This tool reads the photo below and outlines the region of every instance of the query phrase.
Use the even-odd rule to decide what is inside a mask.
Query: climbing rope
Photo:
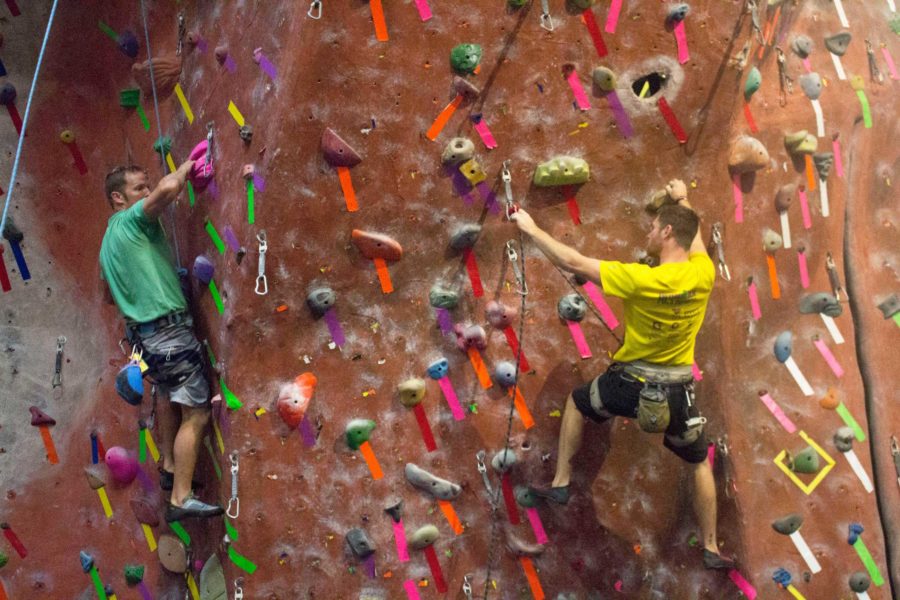
[[[2,215],[0,218],[0,233],[4,230],[6,223],[8,210],[15,188],[15,184],[23,146],[27,125],[40,70],[45,53],[51,29],[58,4],[58,0],[54,0],[50,13],[47,26],[39,54],[37,60],[32,84],[30,88],[25,110],[15,156],[6,198]]]

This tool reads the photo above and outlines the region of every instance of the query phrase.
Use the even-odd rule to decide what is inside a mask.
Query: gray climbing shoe
[[[220,506],[207,504],[193,497],[190,497],[183,502],[182,506],[176,506],[169,503],[166,509],[165,520],[170,523],[178,521],[188,518],[206,518],[220,515],[224,513],[224,509]]]
[[[723,570],[729,570],[736,567],[736,562],[734,559],[728,558],[710,551],[708,549],[704,549],[703,554],[703,562],[706,569]]]
[[[564,486],[560,487],[549,487],[545,488],[529,487],[529,490],[532,495],[549,500],[556,503],[564,505],[568,502],[570,495],[570,486]]]

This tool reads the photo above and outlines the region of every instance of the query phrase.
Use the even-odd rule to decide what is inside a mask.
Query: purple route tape
[[[144,583],[141,580],[138,584],[138,588],[141,594],[143,600],[153,600],[153,597],[151,593]]]
[[[2,61],[0,61],[0,76],[5,76],[7,75],[7,71]]]
[[[230,226],[226,225],[224,230],[226,242],[232,251],[237,252],[240,250],[240,244]]]
[[[630,138],[633,134],[633,130],[626,112],[618,96],[615,91],[611,91],[606,96],[617,123],[617,125],[621,132],[624,138]]]
[[[304,416],[300,423],[299,429],[303,442],[306,447],[314,447],[316,442],[316,437],[309,419],[308,415],[304,415]]]
[[[219,191],[215,180],[211,180],[209,184],[207,189],[208,189],[212,198],[218,199],[219,195]]]
[[[453,331],[453,320],[448,310],[443,308],[436,308],[436,312],[437,320],[443,334],[446,335]]]
[[[370,578],[374,579],[376,576],[374,557],[374,555],[371,555],[364,560],[364,566],[367,574]]]
[[[206,40],[201,38],[197,44],[197,48],[201,53],[205,53],[207,51],[208,47]]]
[[[233,58],[230,55],[225,58],[224,64],[225,68],[232,74],[236,72],[237,66]]]
[[[259,67],[274,81],[277,77],[277,70],[275,66],[264,55],[260,55]]]
[[[147,474],[142,467],[139,467],[137,471],[137,478],[140,482],[145,492],[151,493],[155,491],[155,487]]]
[[[478,191],[485,203],[486,208],[493,214],[499,214],[500,210],[499,205],[496,201],[496,196],[484,180],[476,185]]]
[[[253,184],[255,189],[260,192],[264,192],[266,185],[265,180],[262,176],[255,172],[254,171],[253,178]]]
[[[333,341],[339,347],[343,346],[346,342],[345,336],[339,321],[333,308],[331,308],[324,313],[323,318],[326,323]]]
[[[222,405],[220,411],[218,422],[223,437],[227,437],[230,433],[230,419],[228,413],[227,407],[224,400],[220,403]]]

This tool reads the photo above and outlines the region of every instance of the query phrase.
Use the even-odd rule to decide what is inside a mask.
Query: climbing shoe
[[[704,549],[703,554],[703,561],[706,569],[727,570],[735,568],[736,562],[734,559],[725,557],[719,554],[714,553],[707,549]]]
[[[186,518],[206,518],[220,515],[224,513],[224,509],[220,506],[207,504],[193,497],[190,497],[183,502],[182,506],[176,506],[168,503],[165,514],[165,520],[169,523],[182,520]]]
[[[567,504],[570,496],[569,486],[563,486],[561,487],[549,487],[545,488],[529,487],[529,491],[535,496],[543,498],[559,504]]]
[[[160,475],[159,480],[160,486],[162,490],[169,491],[173,490],[174,480],[174,473],[166,471],[165,469],[160,468],[159,471]],[[198,489],[203,487],[202,483],[192,479],[192,489]]]

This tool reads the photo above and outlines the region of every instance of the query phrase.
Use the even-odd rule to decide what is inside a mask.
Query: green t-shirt
[[[600,261],[601,284],[606,294],[624,299],[626,329],[624,343],[613,357],[617,362],[628,362],[638,360],[667,365],[689,365],[693,363],[695,339],[704,318],[706,308],[715,278],[715,268],[706,253],[691,253],[688,261],[668,263],[652,268],[643,264]]]
[[[100,250],[101,277],[108,283],[113,298],[121,313],[128,321],[143,322],[151,321],[167,314],[186,310],[186,302],[172,260],[171,251],[162,226],[158,219],[150,219],[143,213],[143,199],[127,209],[117,212],[110,217]]]

